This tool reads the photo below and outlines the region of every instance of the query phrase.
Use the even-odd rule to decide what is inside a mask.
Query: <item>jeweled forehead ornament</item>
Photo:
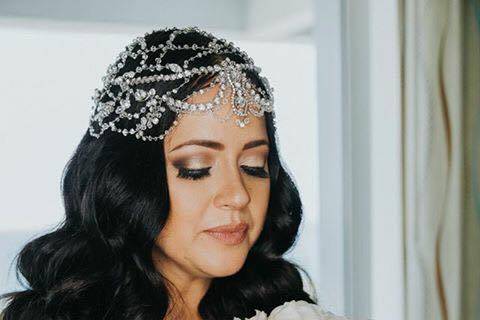
[[[223,39],[217,39],[211,34],[193,27],[183,29],[171,28],[163,31],[172,31],[166,43],[147,48],[146,38],[149,34],[137,38],[120,54],[114,64],[109,65],[106,76],[102,78],[104,88],[95,90],[90,118],[89,133],[98,139],[106,129],[126,135],[135,135],[136,139],[160,141],[178,124],[178,120],[186,113],[209,112],[221,121],[229,120],[232,114],[238,115],[234,122],[242,128],[250,122],[248,114],[260,117],[266,112],[271,112],[274,125],[277,126],[273,106],[273,89],[266,78],[259,75],[265,90],[254,85],[248,78],[245,71],[251,70],[259,74],[261,69],[253,64],[253,60],[237,47]],[[194,76],[213,75],[208,87],[194,91],[182,100],[174,97],[183,86],[189,83]],[[242,57],[245,63],[239,63],[227,57],[218,64],[192,67],[189,65],[197,59],[210,54],[227,54],[236,53]],[[147,132],[156,126],[167,107],[178,115],[170,127],[160,134],[151,135]],[[175,40],[179,35],[190,32],[198,33],[211,40],[207,45],[191,44],[176,44]],[[180,65],[175,63],[163,63],[162,59],[170,50],[189,50],[194,53]],[[190,103],[185,100],[195,95],[201,95],[214,85],[219,87],[213,99],[199,103]],[[120,72],[129,57],[133,59],[141,58],[139,65],[133,70]],[[226,116],[221,117],[214,111],[231,101],[231,108]],[[158,93],[152,84],[163,81],[169,89]],[[154,64],[148,64],[149,53],[157,55]],[[140,74],[146,70],[151,72],[146,76]]]

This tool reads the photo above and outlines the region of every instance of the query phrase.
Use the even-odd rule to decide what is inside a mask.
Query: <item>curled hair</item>
[[[54,230],[27,243],[18,255],[16,261],[17,277],[25,286],[24,290],[3,295],[8,303],[3,312],[4,320],[60,319],[64,320],[103,319],[134,319],[138,320],[163,319],[174,301],[169,294],[169,283],[154,267],[151,254],[157,237],[166,223],[170,205],[167,184],[163,140],[156,142],[146,142],[107,130],[99,139],[92,137],[87,130],[63,171],[61,186],[66,219]],[[255,308],[269,313],[273,308],[291,300],[304,300],[314,304],[317,300],[305,291],[299,270],[304,271],[310,282],[310,278],[303,268],[281,257],[294,245],[302,218],[302,203],[294,182],[280,161],[272,115],[265,112],[265,118],[270,147],[268,162],[271,180],[268,210],[262,232],[250,251],[242,268],[235,274],[225,277],[214,278],[199,305],[199,313],[203,319],[224,319],[253,317]],[[189,93],[208,84],[212,80],[198,75],[179,95],[187,97]],[[211,55],[194,61],[199,65],[209,64],[226,58],[241,60],[243,58],[226,53]],[[167,109],[157,126],[160,133],[170,127],[177,116]],[[160,31],[152,34],[146,39],[148,43],[157,45],[166,41],[171,31]],[[201,35],[193,33],[185,37],[184,41],[201,44],[203,40]],[[165,57],[174,63],[190,53],[185,50]],[[252,72],[248,75],[257,85],[262,86],[257,73]],[[166,84],[150,84],[159,92],[167,90]],[[136,68],[136,60],[128,60],[124,68]]]

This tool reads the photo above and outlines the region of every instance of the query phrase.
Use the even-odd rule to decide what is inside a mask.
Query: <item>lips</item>
[[[246,237],[247,234],[248,224],[244,223],[234,225],[226,225],[213,228],[206,230],[205,229],[205,233],[222,242],[229,245],[234,245],[242,243]]]
[[[248,229],[248,224],[243,222],[241,223],[236,224],[224,225],[220,226],[206,230],[204,230],[208,232],[227,233],[241,232],[244,231],[247,227]]]

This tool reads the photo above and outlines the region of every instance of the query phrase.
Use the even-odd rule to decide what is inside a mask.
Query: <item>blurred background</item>
[[[86,0],[0,0],[0,84],[2,124],[0,128],[0,294],[20,288],[15,276],[13,261],[20,248],[29,240],[55,227],[63,218],[60,185],[62,170],[87,128],[93,89],[99,86],[108,66],[128,42],[148,31],[170,26],[197,26],[233,42],[247,52],[274,86],[280,142],[280,151],[301,192],[305,213],[297,246],[286,256],[304,267],[314,282],[307,290],[318,297],[319,303],[332,312],[360,319],[417,320],[480,319],[480,1],[462,0],[203,0],[152,1]]]

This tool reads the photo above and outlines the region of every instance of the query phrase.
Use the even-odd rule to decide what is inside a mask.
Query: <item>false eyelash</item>
[[[178,173],[177,177],[187,179],[193,180],[197,180],[210,175],[209,170],[211,167],[202,168],[198,169],[191,169],[180,167],[178,169]],[[242,166],[245,172],[251,175],[256,177],[265,178],[270,177],[263,167],[258,167]]]
[[[177,177],[187,179],[193,180],[197,180],[209,175],[209,170],[211,167],[202,168],[198,169],[190,169],[182,167],[178,168],[178,173]]]
[[[242,166],[242,168],[249,174],[258,177],[262,178],[266,178],[270,176],[269,175],[267,171],[262,167],[258,167]]]

